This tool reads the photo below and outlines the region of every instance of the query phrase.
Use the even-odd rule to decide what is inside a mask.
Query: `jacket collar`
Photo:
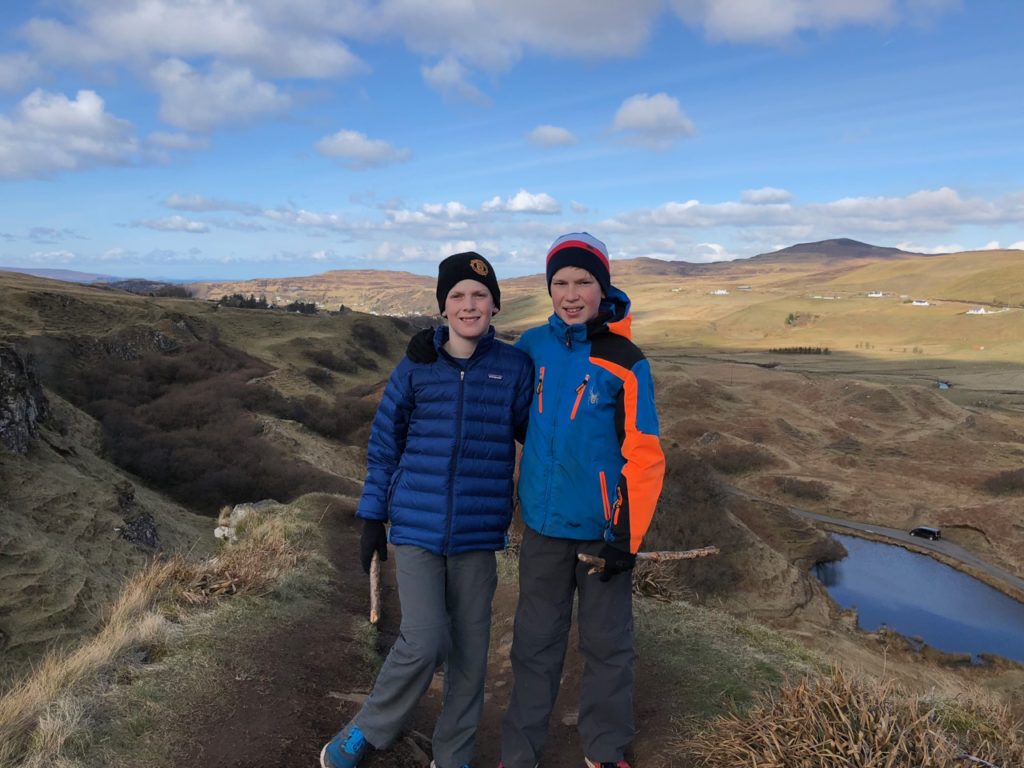
[[[485,354],[493,346],[495,338],[495,329],[492,325],[485,334],[479,341],[472,356],[465,362],[467,363],[476,359]],[[439,356],[454,361],[457,360],[451,356],[442,348],[449,338],[449,327],[446,325],[441,325],[435,329],[434,338],[434,344]]]

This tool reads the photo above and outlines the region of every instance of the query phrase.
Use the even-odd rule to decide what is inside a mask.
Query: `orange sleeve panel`
[[[639,550],[643,537],[649,527],[662,489],[665,467],[665,458],[657,435],[642,432],[637,425],[638,400],[641,396],[639,383],[633,371],[606,360],[592,357],[591,361],[607,370],[622,380],[623,433],[621,447],[622,455],[625,460],[616,494],[612,531],[615,544],[635,554]]]

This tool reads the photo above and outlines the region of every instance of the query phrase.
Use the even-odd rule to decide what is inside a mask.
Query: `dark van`
[[[941,531],[939,528],[927,526],[920,526],[912,529],[908,532],[912,536],[920,537],[932,540],[936,540],[941,538]]]

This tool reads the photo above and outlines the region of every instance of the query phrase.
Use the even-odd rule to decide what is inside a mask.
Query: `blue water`
[[[834,535],[850,553],[845,560],[816,567],[815,572],[835,601],[844,608],[856,608],[860,627],[872,632],[883,625],[906,636],[919,637],[934,648],[951,653],[989,653],[1024,662],[1024,605],[973,578],[927,556],[913,553],[900,547],[848,536]]]

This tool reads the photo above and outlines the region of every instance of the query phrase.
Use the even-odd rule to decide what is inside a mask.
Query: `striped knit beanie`
[[[551,284],[554,274],[564,267],[569,266],[581,268],[591,273],[598,282],[605,297],[610,291],[610,265],[607,249],[604,243],[586,232],[579,232],[566,234],[556,239],[548,251],[546,265],[546,277],[548,292],[551,293]]]

